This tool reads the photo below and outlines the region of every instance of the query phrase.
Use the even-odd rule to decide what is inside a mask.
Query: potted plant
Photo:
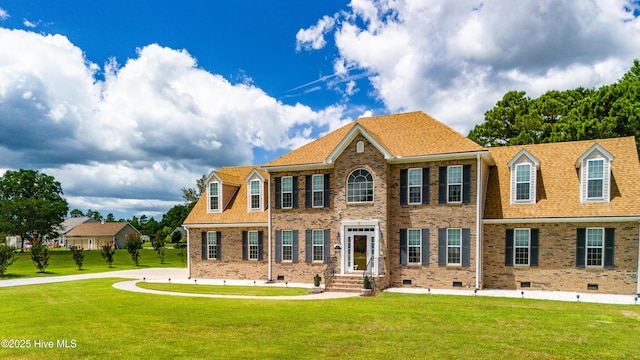
[[[365,275],[363,279],[363,289],[361,290],[361,294],[364,295],[371,295],[372,291],[371,283],[370,279],[368,275]]]
[[[316,274],[313,279],[314,285],[312,289],[313,293],[318,293],[322,292],[322,289],[320,287],[321,277],[317,274]]]

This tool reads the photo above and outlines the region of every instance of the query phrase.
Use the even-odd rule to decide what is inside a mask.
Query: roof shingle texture
[[[126,222],[106,222],[103,224],[99,222],[95,223],[83,223],[77,226],[67,233],[67,236],[111,236],[115,235],[126,226],[129,224]]]
[[[499,219],[573,217],[630,216],[640,216],[640,187],[637,183],[640,179],[640,166],[634,137],[516,146],[489,148],[497,166],[490,168],[484,219]],[[596,143],[611,153],[614,157],[611,166],[611,201],[602,203],[581,203],[580,194],[580,171],[576,167],[576,161]],[[537,204],[510,204],[510,169],[507,164],[523,148],[540,161],[537,176]]]

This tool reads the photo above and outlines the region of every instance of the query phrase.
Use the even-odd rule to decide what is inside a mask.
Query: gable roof
[[[263,211],[249,212],[247,206],[247,183],[239,179],[246,179],[251,172],[258,168],[255,166],[239,166],[235,167],[223,167],[214,173],[226,184],[225,179],[234,181],[233,186],[240,185],[234,197],[222,212],[216,213],[207,213],[207,192],[203,193],[183,223],[184,225],[203,224],[234,224],[257,223],[262,223],[266,224],[268,220],[268,211]],[[261,170],[257,170],[260,175],[266,179],[268,174]],[[267,194],[265,193],[265,204],[267,201]]]
[[[114,236],[120,232],[124,228],[128,226],[135,230],[137,233],[137,230],[127,222],[109,222],[101,223],[98,222],[94,223],[83,223],[77,226],[67,233],[67,237],[80,236]]]
[[[99,222],[90,217],[69,217],[64,220],[60,227],[60,232],[61,234],[65,234],[72,230],[74,228],[83,223],[95,223]]]
[[[360,133],[377,147],[388,159],[393,158],[397,159],[409,157],[471,152],[486,150],[481,146],[423,112],[411,112],[373,117],[361,118],[280,157],[266,164],[263,168],[309,164],[327,164],[340,153],[346,142],[350,142],[356,133]]]
[[[638,183],[640,176],[640,166],[634,137],[619,138],[503,147],[497,147],[488,149],[496,162],[496,166],[490,168],[485,207],[484,219],[511,219],[577,217],[640,216],[640,187]],[[593,203],[581,203],[580,194],[580,174],[575,162],[596,144],[605,149],[615,158],[611,163],[611,202]],[[508,162],[524,149],[539,161],[537,176],[537,200],[535,204],[510,204],[510,171]]]

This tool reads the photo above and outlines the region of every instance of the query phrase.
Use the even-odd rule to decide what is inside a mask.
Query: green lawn
[[[124,249],[116,250],[114,257],[113,268],[109,268],[108,265],[101,256],[101,251],[97,250],[85,251],[85,257],[82,271],[78,269],[72,257],[72,253],[68,250],[60,250],[50,251],[50,256],[49,265],[43,274],[32,263],[29,252],[17,253],[17,259],[7,270],[4,276],[0,280],[16,278],[50,276],[71,275],[93,273],[109,271],[132,269],[136,268],[128,252]],[[150,249],[142,249],[138,268],[161,267],[186,267],[186,250],[184,263],[179,255],[180,250],[172,249],[166,249],[164,264],[160,264],[160,260],[154,250]]]
[[[20,358],[24,359],[115,358],[287,359],[330,358],[369,359],[422,359],[427,358],[470,359],[515,358],[544,359],[569,359],[582,358],[601,359],[640,358],[640,349],[637,342],[640,331],[640,305],[610,305],[518,299],[384,293],[377,296],[329,300],[285,301],[197,298],[127,292],[114,289],[111,285],[118,279],[97,279],[84,281],[4,288],[0,288],[0,320],[0,338],[30,341],[31,349],[0,349],[0,358]],[[76,348],[34,348],[35,340],[75,340]]]
[[[136,286],[143,288],[164,291],[188,293],[227,295],[258,296],[290,296],[305,295],[309,293],[311,289],[305,288],[257,286],[242,286],[206,285],[184,284],[154,283],[156,282],[139,282]]]

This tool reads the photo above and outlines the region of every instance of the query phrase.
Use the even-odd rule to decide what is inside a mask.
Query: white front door
[[[346,268],[347,272],[360,272],[370,270],[366,267],[374,265],[370,262],[375,249],[375,228],[363,227],[345,227],[346,239]]]

